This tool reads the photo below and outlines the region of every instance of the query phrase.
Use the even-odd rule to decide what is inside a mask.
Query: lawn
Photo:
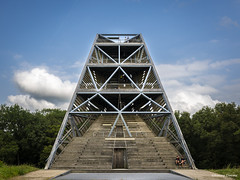
[[[26,165],[12,166],[4,164],[1,160],[0,162],[0,180],[4,180],[12,177],[17,176],[23,175],[29,172],[37,170],[38,168],[32,166]]]
[[[240,180],[240,167],[236,168],[230,168],[228,167],[224,169],[210,169],[209,171],[217,173],[225,176],[230,177],[237,180]]]

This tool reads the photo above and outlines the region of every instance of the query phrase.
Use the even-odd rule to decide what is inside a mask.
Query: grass
[[[23,175],[29,172],[37,170],[39,168],[32,167],[34,166],[25,165],[13,166],[7,165],[0,161],[0,180],[5,180],[15,176],[18,176]]]
[[[210,169],[209,171],[217,173],[225,176],[228,177],[238,180],[240,180],[240,167],[232,168],[231,169],[229,165],[227,168],[223,169]]]

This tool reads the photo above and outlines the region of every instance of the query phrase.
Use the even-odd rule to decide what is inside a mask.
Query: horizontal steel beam
[[[107,36],[136,36],[141,34],[100,34],[98,35]]]
[[[150,63],[137,63],[139,64],[133,63],[123,63],[125,64],[117,63],[108,63],[110,64],[105,63],[104,65],[104,63],[100,64],[102,63],[96,64],[88,63],[87,66],[91,68],[91,67],[104,68],[114,67],[115,68],[119,66],[120,64],[122,68],[127,67],[142,68],[144,67],[149,68],[149,67],[153,65]]]
[[[80,92],[82,91],[77,92],[77,94],[97,94],[95,93],[104,94],[138,94],[141,92],[137,91],[131,91],[128,90],[124,91],[102,91],[96,92],[88,91],[84,91]],[[164,92],[155,91],[149,92],[145,92],[143,91],[144,94],[157,94],[162,95],[163,93]]]
[[[106,43],[102,42],[96,42],[95,45],[102,46],[119,46],[117,45],[124,46],[139,46],[144,45],[144,43],[138,42],[126,42],[128,43],[124,42],[120,43],[119,42],[115,43],[111,43],[107,42]]]
[[[81,111],[83,112],[79,111],[81,112],[69,112],[69,114],[117,114],[120,112],[116,111],[105,111],[107,112],[101,111]],[[121,111],[122,114],[170,114],[170,112],[163,112],[153,111],[155,112],[147,111],[132,111],[134,112],[130,111]]]

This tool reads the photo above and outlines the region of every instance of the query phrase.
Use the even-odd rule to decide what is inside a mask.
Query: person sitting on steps
[[[180,159],[181,158],[177,155],[176,159],[175,164],[179,166],[181,162]]]
[[[184,157],[182,155],[181,160],[179,166],[180,164],[182,168],[183,166],[184,165],[186,161]]]

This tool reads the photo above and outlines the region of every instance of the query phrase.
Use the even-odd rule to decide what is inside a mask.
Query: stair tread
[[[164,137],[156,137],[150,130],[142,119],[137,116],[133,116],[129,115],[131,116],[126,116],[125,120],[128,124],[129,121],[129,128],[134,138],[130,142],[128,134],[124,127],[123,130],[126,139],[115,139],[115,135],[111,135],[111,139],[106,139],[111,127],[112,126],[103,126],[103,124],[112,124],[117,116],[101,116],[96,120],[95,120],[87,131],[83,136],[79,137],[74,137],[61,153],[61,154],[56,157],[54,162],[51,168],[60,169],[112,169],[113,149],[116,148],[126,148],[127,160],[128,165],[128,169],[155,169],[178,168],[175,164],[175,158],[178,153],[169,141]]]

